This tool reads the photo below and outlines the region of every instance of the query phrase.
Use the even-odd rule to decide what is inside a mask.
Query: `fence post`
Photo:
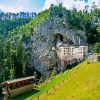
[[[39,95],[37,99],[38,100],[39,100]]]
[[[59,85],[60,87],[60,82]]]
[[[63,80],[60,82],[60,83],[52,88],[53,89],[55,90],[56,88],[56,86],[58,86],[58,89],[62,84],[63,86],[64,82],[69,80],[71,78],[67,78]],[[45,94],[48,95],[49,94],[49,90],[45,91]],[[40,100],[40,95],[38,95],[37,98],[37,100]]]
[[[60,84],[58,85],[61,85],[61,81]]]
[[[53,88],[55,91],[55,86]]]
[[[46,92],[47,96],[48,94],[48,89]]]
[[[63,80],[63,84],[64,82],[66,80]]]

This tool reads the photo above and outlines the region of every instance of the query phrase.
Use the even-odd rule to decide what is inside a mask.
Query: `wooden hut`
[[[29,76],[31,77],[26,77],[12,80],[4,82],[3,84],[2,82],[3,93],[10,97],[13,97],[20,94],[33,90],[33,84],[35,81],[35,77],[33,76]]]

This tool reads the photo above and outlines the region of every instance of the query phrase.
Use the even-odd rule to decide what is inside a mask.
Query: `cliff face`
[[[55,70],[60,71],[64,69],[64,66],[61,66],[61,62],[57,55],[56,51],[51,49],[53,48],[51,47],[55,47],[58,39],[62,39],[60,40],[64,42],[62,43],[65,43],[69,45],[85,45],[86,43],[86,39],[85,32],[81,30],[79,30],[69,25],[69,23],[67,21],[66,17],[67,15],[65,11],[64,10],[60,12],[61,17],[57,12],[56,12],[52,10],[52,11],[45,21],[38,24],[38,30],[36,32],[34,31],[31,36],[31,42],[30,47],[31,45],[31,50],[30,54],[31,52],[30,62],[30,66],[33,67],[43,75],[41,76],[45,76],[45,78],[49,76],[52,71]],[[58,37],[61,36],[60,38]]]

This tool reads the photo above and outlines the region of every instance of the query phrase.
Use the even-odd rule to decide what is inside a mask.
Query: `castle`
[[[62,40],[61,42],[59,35],[58,38],[56,45],[56,48],[53,48],[53,51],[55,49],[58,56],[61,60],[61,66],[63,66],[67,64],[73,63],[74,60],[82,61],[84,59],[88,57],[88,46],[86,45],[81,45],[77,46],[73,45],[69,45],[65,43],[64,44]]]

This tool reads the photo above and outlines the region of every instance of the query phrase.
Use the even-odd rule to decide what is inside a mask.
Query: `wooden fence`
[[[77,72],[76,71],[73,71],[73,72],[70,77],[68,77],[60,82],[60,83],[56,85],[50,89],[41,94],[31,100],[44,100],[44,98],[48,95],[52,93],[54,93],[54,91],[60,87],[67,81],[71,79]],[[77,70],[78,72],[79,68],[77,68]]]

